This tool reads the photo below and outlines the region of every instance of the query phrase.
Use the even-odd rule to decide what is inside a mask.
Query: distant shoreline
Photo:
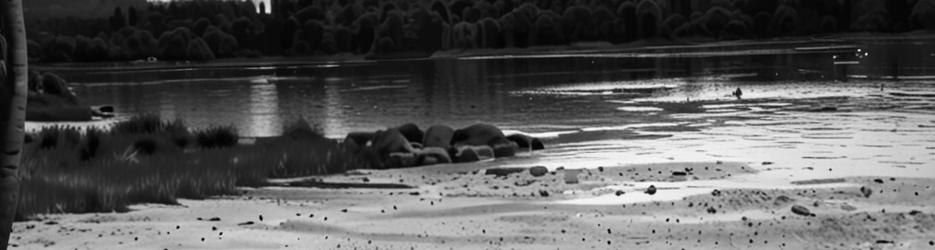
[[[340,54],[328,56],[309,56],[295,57],[277,56],[254,58],[227,58],[201,62],[183,61],[161,61],[153,63],[123,61],[117,62],[77,63],[38,63],[30,66],[34,69],[42,71],[71,70],[94,68],[105,70],[152,70],[206,68],[235,68],[252,66],[259,67],[272,67],[296,65],[322,65],[326,66],[337,65],[370,63],[388,61],[402,61],[493,57],[502,58],[518,58],[551,55],[566,56],[593,56],[602,54],[645,53],[689,53],[708,52],[712,53],[748,49],[763,50],[769,48],[783,48],[788,49],[790,45],[799,45],[805,47],[817,47],[835,45],[854,45],[859,42],[876,41],[935,40],[935,32],[923,31],[892,34],[866,33],[850,33],[819,36],[747,40],[717,41],[701,38],[678,41],[666,40],[644,40],[621,44],[612,44],[605,42],[586,42],[557,46],[540,46],[525,48],[480,49],[439,51],[429,55],[419,56],[409,53],[397,57],[364,55]]]

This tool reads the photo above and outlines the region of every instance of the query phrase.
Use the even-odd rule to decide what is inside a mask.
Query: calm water
[[[77,94],[92,105],[116,105],[121,117],[139,113],[155,113],[165,117],[179,117],[195,127],[232,124],[247,136],[269,136],[279,134],[283,124],[301,117],[320,124],[328,136],[340,138],[349,131],[373,130],[409,122],[425,127],[437,123],[455,127],[484,122],[549,138],[552,148],[533,157],[520,157],[512,162],[517,164],[574,165],[588,166],[678,160],[770,160],[798,165],[789,168],[836,166],[854,161],[904,170],[935,161],[935,102],[935,55],[935,42],[902,41],[849,44],[831,48],[804,48],[822,44],[774,45],[765,49],[718,52],[705,49],[681,50],[661,48],[650,53],[607,53],[596,55],[558,55],[527,57],[478,57],[474,58],[329,64],[306,64],[248,67],[201,66],[194,68],[138,70],[72,69],[57,71],[74,83]],[[745,92],[740,101],[729,94],[739,87]]]

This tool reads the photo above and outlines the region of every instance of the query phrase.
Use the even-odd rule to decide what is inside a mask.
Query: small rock
[[[857,210],[857,208],[849,204],[842,204],[841,207],[842,210],[847,211],[853,211]]]
[[[781,196],[776,197],[774,201],[775,204],[780,205],[788,203],[794,201],[793,199],[788,197],[784,195],[779,195]]]
[[[869,198],[872,194],[872,189],[868,188],[869,187],[862,186],[860,189],[860,191],[865,198]]]
[[[546,167],[542,166],[536,166],[531,168],[530,167],[529,172],[530,174],[535,177],[539,177],[544,175],[548,173],[548,169]]]
[[[545,190],[540,190],[539,192],[540,196],[545,197],[549,197],[549,192]]]
[[[575,184],[579,183],[578,175],[580,172],[580,170],[565,170],[564,173],[564,180],[566,184]]]
[[[625,194],[625,192],[621,190],[617,190],[615,193],[616,196],[620,196],[624,194]]]
[[[218,217],[213,217],[208,220],[208,221],[217,222],[215,221],[220,221],[222,220]]]
[[[239,226],[253,225],[255,223],[252,221],[245,221],[247,222],[243,222],[236,224]]]
[[[799,205],[793,205],[791,209],[792,212],[799,215],[806,216],[810,216],[814,217],[816,215],[813,213],[811,213],[809,209],[803,206]]]
[[[761,163],[763,164],[761,165],[771,165],[774,163],[769,161],[765,161]]]
[[[881,179],[874,179],[874,182],[881,184],[885,182]]]
[[[711,195],[714,196],[719,196],[721,195],[721,191],[716,189],[712,191]]]
[[[485,170],[485,174],[488,175],[493,175],[499,177],[510,175],[510,174],[522,172],[526,170],[527,169],[521,168],[491,168]]]
[[[649,188],[646,189],[645,193],[650,195],[654,195],[657,191],[656,187],[654,185],[650,185]]]
[[[675,176],[685,176],[688,174],[685,172],[679,171],[676,171],[672,172],[672,175]]]
[[[894,244],[894,241],[890,240],[878,240],[877,239],[876,244]]]

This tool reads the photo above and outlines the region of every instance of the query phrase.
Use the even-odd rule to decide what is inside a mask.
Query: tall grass
[[[42,213],[73,213],[126,211],[128,205],[139,203],[175,204],[178,198],[200,199],[215,195],[234,194],[237,186],[262,186],[271,177],[290,177],[336,173],[357,168],[369,168],[371,163],[334,141],[323,137],[319,130],[302,121],[289,126],[283,136],[252,145],[237,145],[238,133],[231,127],[213,127],[198,131],[191,131],[180,121],[165,121],[156,116],[141,116],[116,124],[108,130],[91,129],[84,131],[69,127],[52,127],[43,129],[33,136],[36,140],[26,145],[26,155],[22,172],[21,201],[16,217],[21,220]]]

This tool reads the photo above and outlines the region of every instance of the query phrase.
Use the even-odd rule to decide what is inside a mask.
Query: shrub
[[[155,38],[149,31],[141,30],[137,30],[127,39],[126,44],[126,48],[128,51],[131,59],[136,59],[148,57],[152,56],[156,56],[159,48],[159,42]]]
[[[232,55],[239,47],[238,40],[233,36],[213,26],[209,26],[206,30],[203,37],[205,41],[211,49],[214,54],[218,57],[228,57]]]
[[[911,13],[910,17],[910,21],[917,27],[923,28],[931,30],[935,30],[935,0],[919,0],[914,6]]]
[[[239,137],[236,128],[229,126],[215,126],[204,130],[196,132],[196,138],[198,146],[205,148],[216,148],[231,147],[237,144]]]
[[[188,47],[186,51],[186,58],[193,60],[204,61],[216,59],[214,55],[207,43],[202,39],[197,37],[189,41]]]
[[[165,121],[157,115],[147,114],[132,117],[127,120],[114,123],[110,129],[111,134],[120,135],[137,134],[168,133],[188,133],[188,131],[184,124],[181,120]]]
[[[476,25],[471,23],[466,22],[462,22],[455,25],[453,31],[453,35],[454,43],[455,47],[463,49],[472,49],[477,47],[478,35],[478,30]]]
[[[191,39],[193,36],[188,28],[180,27],[167,32],[163,33],[158,40],[159,46],[159,53],[162,58],[169,60],[182,60],[186,59],[186,56]]]
[[[541,15],[536,21],[535,27],[536,27],[533,34],[534,40],[533,44],[538,45],[551,45],[565,43],[562,34],[561,25],[554,20],[554,18],[549,15]]]

